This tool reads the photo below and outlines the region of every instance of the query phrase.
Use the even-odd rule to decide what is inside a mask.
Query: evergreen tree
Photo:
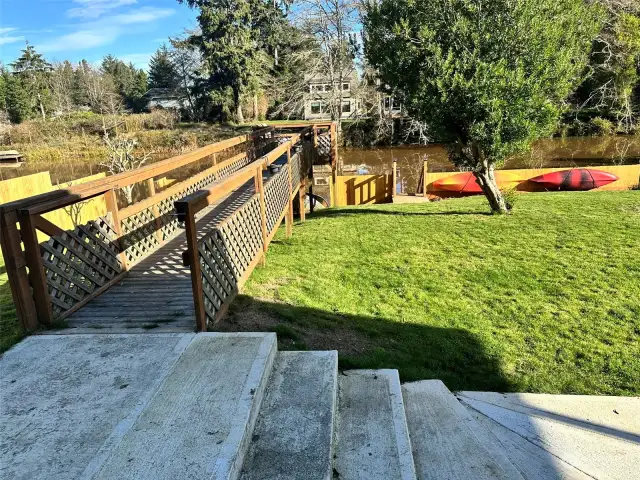
[[[175,65],[173,64],[170,53],[166,45],[162,45],[150,59],[149,68],[149,84],[150,88],[159,88],[176,89],[179,85],[179,80]]]
[[[9,118],[12,123],[19,123],[30,118],[32,114],[32,103],[30,100],[30,96],[20,77],[5,72],[3,75],[6,91],[5,100],[6,108]]]
[[[262,78],[269,76],[269,70],[275,63],[274,33],[278,30],[277,26],[286,22],[286,18],[278,3],[271,0],[177,0],[201,11],[198,17],[201,34],[192,36],[191,42],[199,46],[210,73],[209,83],[213,98],[224,108],[230,104],[236,120],[241,124],[244,120],[241,105],[242,97],[247,94],[254,94]]]
[[[16,61],[11,64],[14,74],[20,78],[24,87],[33,100],[32,104],[32,108],[38,110],[43,119],[46,118],[46,110],[48,109],[50,100],[50,92],[48,86],[48,77],[53,67],[45,60],[43,56],[35,51],[34,47],[27,43],[26,48],[22,50],[22,54]]]
[[[88,106],[90,103],[87,76],[90,71],[90,67],[87,61],[83,59],[76,67],[73,73],[72,89],[73,101],[76,106]]]

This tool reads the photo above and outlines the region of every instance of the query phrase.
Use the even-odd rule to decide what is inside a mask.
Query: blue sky
[[[51,62],[67,60],[75,62],[85,59],[91,62],[97,62],[110,53],[141,68],[146,68],[149,58],[162,43],[167,41],[167,37],[179,35],[187,28],[193,28],[197,25],[196,12],[174,0],[0,0],[0,59],[6,65],[18,57],[27,40]]]

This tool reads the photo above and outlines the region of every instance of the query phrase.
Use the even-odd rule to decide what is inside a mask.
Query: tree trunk
[[[244,117],[243,115],[241,101],[239,89],[234,89],[234,100],[236,111],[236,121],[239,125],[244,123]]]
[[[253,96],[253,108],[254,120],[256,123],[259,119],[258,102],[258,96],[259,95],[255,94]]]
[[[480,168],[474,172],[476,179],[488,201],[493,212],[499,214],[508,213],[508,209],[504,198],[497,184],[495,177],[495,170],[494,165],[490,164],[485,160],[481,164]]]

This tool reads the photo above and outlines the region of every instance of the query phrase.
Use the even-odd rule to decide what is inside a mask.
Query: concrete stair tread
[[[640,409],[640,399],[615,397],[555,396],[532,394],[505,394],[486,392],[459,392],[459,399],[468,408],[486,417],[491,430],[500,432],[511,441],[505,450],[510,453],[525,441],[538,448],[536,457],[515,456],[513,461],[523,471],[531,470],[532,464],[540,458],[548,459],[547,466],[561,472],[567,469],[573,473],[572,466],[592,478],[628,479],[637,478],[638,460],[640,456],[640,436],[636,435],[638,413]],[[573,478],[584,478],[574,472]]]
[[[337,431],[336,438],[335,477],[343,480],[368,479],[394,479],[409,480],[416,479],[398,372],[394,370],[354,370],[344,372],[339,377]]]
[[[333,439],[333,428],[337,399],[337,351],[324,352],[279,352],[277,356],[253,434],[253,439],[243,467],[241,480],[266,480],[302,478],[306,480],[321,480],[330,479],[332,475]]]
[[[522,475],[505,455],[500,446],[471,416],[440,380],[428,380],[403,385],[403,393],[418,479],[465,479],[472,478],[480,480],[511,479],[523,479]]]
[[[469,413],[489,434],[500,446],[505,454],[526,480],[556,480],[560,479],[581,480],[587,480],[593,478],[548,452],[544,449],[519,435],[472,408],[467,406]]]
[[[276,339],[274,334],[198,334],[184,352],[152,399],[124,435],[119,443],[110,453],[93,478],[99,479],[130,478],[144,479],[205,478],[228,479],[236,477],[241,467],[276,353]]]

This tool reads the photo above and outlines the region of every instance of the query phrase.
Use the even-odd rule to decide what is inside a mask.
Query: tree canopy
[[[179,85],[179,78],[176,66],[172,60],[171,55],[166,45],[162,45],[151,58],[149,64],[149,84],[150,88],[157,88],[176,89]]]
[[[451,160],[458,166],[472,169],[493,210],[500,213],[508,209],[495,181],[494,168],[510,155],[529,147],[533,140],[553,133],[569,96],[582,80],[593,40],[599,32],[603,21],[603,11],[599,6],[579,0],[456,0],[447,1],[384,0],[366,2],[365,31],[365,53],[370,64],[378,70],[382,82],[401,97],[410,115],[426,123],[435,134],[446,142]]]

